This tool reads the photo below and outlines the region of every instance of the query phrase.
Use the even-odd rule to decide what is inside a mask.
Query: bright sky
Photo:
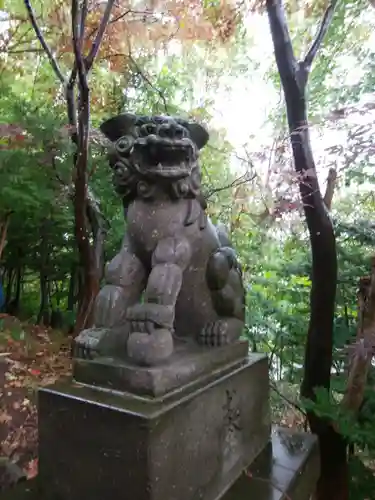
[[[273,49],[267,16],[256,15],[252,14],[247,21],[249,31],[252,35],[254,41],[250,56],[260,65],[250,81],[249,75],[232,77],[230,93],[217,93],[215,105],[215,113],[212,125],[222,127],[227,130],[229,140],[235,147],[241,157],[241,148],[246,142],[248,152],[259,150],[262,145],[266,147],[272,145],[272,125],[269,121],[268,114],[280,101],[280,94],[271,83],[266,82],[263,76],[274,61]],[[333,159],[326,154],[326,148],[335,144],[346,145],[346,133],[338,130],[313,128],[311,132],[311,137],[314,154],[317,163],[319,181],[323,189],[327,175],[329,163]],[[345,69],[344,73],[336,76],[344,84],[353,84],[361,80],[362,73],[355,59],[346,58],[342,60],[342,64]],[[357,114],[352,119],[354,124],[361,124],[370,119],[374,121],[374,114],[370,117]],[[375,30],[368,43],[368,47],[373,50],[375,43]],[[233,168],[237,169],[236,160],[233,160]],[[375,27],[375,9],[372,18]],[[341,158],[337,158],[338,164]]]
[[[253,37],[254,43],[250,50],[252,59],[258,62],[260,66],[253,78],[249,81],[249,75],[232,77],[230,83],[230,92],[223,95],[218,95],[216,99],[213,124],[226,128],[229,141],[236,147],[240,147],[247,142],[250,136],[255,136],[257,145],[265,143],[270,138],[271,128],[266,126],[267,115],[277,103],[279,98],[275,89],[271,83],[267,84],[262,77],[262,67],[267,70],[271,61],[272,51],[272,44],[267,17],[253,14],[248,18],[247,25]]]

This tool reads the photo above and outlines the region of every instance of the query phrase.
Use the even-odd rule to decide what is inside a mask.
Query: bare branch
[[[30,0],[23,0],[28,13],[29,19],[33,27],[37,37],[46,53],[49,60],[56,75],[62,84],[64,85],[66,84],[66,80],[61,71],[56,59],[53,55],[51,50],[44,38],[42,33],[37,23],[34,11],[31,5]]]
[[[80,23],[80,29],[79,33],[80,39],[80,50],[82,51],[85,28],[85,25],[88,12],[88,0],[83,0],[83,3],[81,8]]]
[[[233,188],[235,188],[250,182],[256,178],[256,174],[249,175],[249,172],[246,172],[246,173],[236,179],[227,185],[216,188],[213,188],[210,192],[206,194],[205,199],[207,200],[215,194],[222,191]]]
[[[335,168],[330,168],[327,179],[327,184],[325,194],[323,199],[326,206],[328,210],[331,210],[332,202],[336,183],[337,179],[337,172]]]
[[[129,54],[128,56],[131,63],[132,63],[136,70],[139,75],[145,81],[149,87],[153,89],[160,97],[163,103],[164,109],[167,114],[168,114],[168,105],[165,97],[162,91],[156,87],[155,86],[148,77],[142,70],[134,59],[131,54],[130,47],[129,50]]]
[[[115,0],[108,0],[106,6],[105,11],[101,20],[99,28],[94,41],[85,62],[87,70],[88,72],[91,68],[93,63],[97,55],[104,33],[109,22],[110,17],[111,13]]]
[[[335,10],[339,0],[332,0],[328,7],[326,9],[323,18],[316,36],[313,42],[301,64],[303,65],[305,71],[308,72],[310,71],[313,61],[321,45],[330,25],[332,21]]]
[[[78,0],[72,0],[72,33],[73,49],[75,57],[75,65],[77,72],[81,88],[85,88],[87,86],[86,75],[86,70],[82,53],[82,41],[81,24],[81,20],[83,16],[83,12],[79,10]],[[73,67],[71,78],[70,80],[74,79],[73,78],[74,69]]]
[[[10,50],[4,49],[5,50],[0,50],[1,53],[14,54],[34,53],[43,53],[46,51],[42,48],[29,48],[27,49]]]
[[[292,401],[284,395],[282,393],[277,387],[276,385],[270,382],[270,388],[282,399],[289,405],[299,412],[303,415],[306,415],[306,413],[302,407],[301,407],[296,403]]]

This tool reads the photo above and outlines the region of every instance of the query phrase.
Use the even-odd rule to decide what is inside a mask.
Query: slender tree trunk
[[[7,213],[6,214],[0,222],[0,261],[4,250],[6,243],[7,234],[9,226],[10,218],[12,213],[11,211]]]
[[[69,80],[65,78],[54,55],[45,40],[42,32],[38,25],[35,15],[29,0],[24,0],[25,5],[30,21],[58,79],[64,87],[66,95],[68,119],[71,131],[71,139],[76,148],[76,152],[74,156],[74,188],[73,201],[75,220],[75,235],[85,282],[79,303],[75,329],[77,333],[91,324],[94,299],[99,290],[99,275],[96,265],[95,250],[89,239],[89,224],[87,216],[87,209],[89,205],[88,190],[88,154],[90,121],[89,90],[87,79],[87,74],[91,69],[99,50],[104,33],[109,22],[111,13],[115,0],[108,0],[94,40],[87,56],[83,56],[83,48],[85,37],[85,28],[88,9],[88,0],[71,0],[72,37],[74,56],[74,63]],[[78,113],[76,104],[75,91],[77,85],[78,93]]]
[[[49,321],[46,321],[49,315],[49,309],[48,304],[49,306],[48,293],[48,277],[41,270],[40,277],[40,306],[39,311],[37,317],[37,324],[42,325],[48,326]]]
[[[5,304],[6,310],[12,298],[12,294],[14,275],[14,269],[12,268],[8,268],[7,273],[6,295],[5,298]]]
[[[48,284],[48,266],[49,256],[48,233],[49,220],[44,220],[41,225],[40,240],[40,260],[40,306],[39,311],[37,317],[37,324],[44,324],[46,327],[48,324],[49,309]]]
[[[333,226],[319,187],[311,146],[307,118],[305,89],[312,63],[332,19],[336,1],[328,6],[316,38],[303,61],[297,61],[294,54],[281,0],[266,0],[267,9],[277,64],[284,92],[295,168],[300,177],[299,187],[310,237],[312,257],[312,284],[310,300],[310,318],[305,351],[304,377],[301,388],[301,396],[315,400],[315,389],[319,387],[330,389],[333,342],[333,324],[337,279],[337,258],[335,238]],[[308,419],[311,431],[318,435],[320,447],[321,471],[316,493],[316,500],[348,500],[347,442],[334,429],[331,423],[319,417],[313,412],[308,412]]]
[[[99,290],[99,282],[95,259],[94,249],[90,242],[87,214],[88,195],[87,176],[88,154],[89,120],[89,90],[86,79],[86,70],[83,68],[84,76],[83,78],[80,72],[79,89],[78,139],[77,154],[75,158],[75,187],[74,198],[75,230],[76,240],[79,251],[80,259],[84,277],[84,287],[80,299],[76,321],[76,332],[80,331],[91,324],[93,305],[94,300]]]
[[[22,270],[20,265],[19,265],[16,270],[15,277],[16,281],[15,288],[15,295],[14,299],[9,302],[8,310],[9,314],[16,316],[19,314],[20,308],[21,293],[22,287]]]
[[[70,311],[74,311],[74,307],[76,302],[77,277],[77,266],[74,264],[72,264],[70,272],[69,285],[68,293],[67,310]]]

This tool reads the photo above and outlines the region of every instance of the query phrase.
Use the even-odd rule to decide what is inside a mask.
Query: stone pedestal
[[[237,365],[242,364],[248,357],[249,347],[247,341],[241,341],[215,348],[198,346],[195,342],[181,342],[175,342],[175,350],[168,362],[157,366],[149,367],[137,366],[128,359],[122,359],[107,357],[100,357],[94,360],[81,359],[77,358],[73,360],[73,376],[76,381],[90,385],[123,392],[128,392],[137,395],[159,398],[174,391],[182,389],[190,384],[202,386],[232,371]]]
[[[280,429],[274,429],[271,440],[268,445],[260,454],[252,465],[241,474],[239,478],[224,495],[219,500],[309,500],[314,492],[319,474],[319,450],[316,437],[306,433],[295,434],[288,430]],[[3,494],[2,500],[60,500],[61,497],[46,490],[40,477],[22,484],[18,487]],[[131,494],[122,496],[132,500]]]
[[[168,396],[151,398],[87,387],[77,382],[41,389],[39,393],[39,480],[50,494],[61,500],[101,500],[108,498],[115,500],[217,500],[235,482],[242,472],[262,451],[268,443],[270,432],[268,363],[265,355],[252,354],[245,361],[228,371],[228,367],[216,371],[214,379],[209,382],[189,384]]]

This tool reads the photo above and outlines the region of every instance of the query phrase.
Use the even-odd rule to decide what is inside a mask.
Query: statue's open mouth
[[[193,161],[196,155],[194,146],[191,140],[187,138],[181,139],[173,139],[161,138],[155,135],[150,135],[145,138],[139,138],[134,143],[131,155],[134,163],[139,172],[145,175],[150,174],[155,174],[162,177],[182,178],[190,175]]]

